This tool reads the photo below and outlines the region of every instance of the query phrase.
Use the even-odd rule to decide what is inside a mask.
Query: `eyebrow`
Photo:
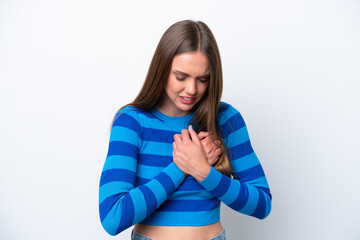
[[[186,73],[182,72],[178,70],[174,70],[175,73],[181,74],[187,77],[191,76],[190,75]],[[205,74],[205,75],[198,76],[198,78],[202,78],[209,77],[209,74]]]

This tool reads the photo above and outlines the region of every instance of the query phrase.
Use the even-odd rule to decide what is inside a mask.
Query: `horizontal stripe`
[[[231,156],[231,161],[235,159],[237,159],[245,156],[254,152],[252,147],[250,141],[248,141],[244,143],[231,148],[226,150],[228,151],[230,156]]]
[[[119,141],[126,142],[133,145],[138,146],[138,141],[136,140],[140,137],[138,137],[138,133],[131,129],[123,127],[124,126],[113,126],[111,130],[110,138],[110,142],[115,141]]]
[[[144,141],[161,142],[166,143],[170,143],[174,142],[174,135],[178,133],[178,132],[171,131],[165,130],[156,129],[146,128],[142,128],[143,133],[142,136],[142,140]]]
[[[150,225],[171,226],[202,226],[212,224],[220,221],[220,205],[219,207],[209,211],[187,212],[171,212],[157,211],[152,214],[140,223]]]
[[[103,200],[109,197],[109,196],[119,194],[128,192],[130,189],[134,188],[134,185],[129,183],[123,182],[110,182],[103,185],[99,188],[99,203],[101,204]]]
[[[137,177],[145,178],[148,179],[152,179],[161,172],[164,168],[162,167],[157,167],[142,165],[139,164],[137,167]]]
[[[142,142],[141,153],[144,154],[148,154],[166,156],[172,156],[173,149],[172,142],[170,143],[154,142],[144,141]]]
[[[264,176],[264,173],[261,165],[260,164],[256,166],[251,168],[244,171],[236,172],[236,174],[239,178],[241,180],[246,182],[247,181],[256,179]]]
[[[230,133],[231,133],[245,126],[245,123],[243,119],[239,113],[236,113],[235,115],[229,118],[226,122],[221,125],[222,132],[224,136],[224,137],[228,137]]]
[[[243,126],[243,127],[235,131],[230,134],[229,133],[228,140],[228,147],[231,148],[237,145],[243,144],[244,143],[248,141],[249,141],[249,137],[247,128],[245,127],[247,126]]]
[[[139,133],[140,128],[140,124],[138,122],[134,117],[129,115],[130,114],[129,112],[127,113],[122,112],[118,114],[117,114],[114,120],[113,126],[111,127],[118,126],[119,126],[127,128],[132,130],[135,132]],[[136,115],[136,114],[137,113],[133,112],[131,113]]]
[[[157,211],[172,211],[177,212],[192,211],[196,212],[197,211],[208,211],[220,206],[220,201],[216,199],[207,199],[203,200],[168,200],[163,203],[158,209]]]
[[[137,163],[136,162],[137,160],[131,157],[118,155],[107,156],[103,169],[103,171],[105,171],[111,169],[121,169],[133,171],[135,172]]]
[[[231,164],[232,169],[236,169],[236,171],[243,171],[249,169],[258,165],[259,163],[259,161],[255,153],[256,152],[253,152],[249,154],[241,158],[240,158],[230,161],[230,166]]]
[[[111,182],[117,181],[121,182],[134,183],[136,177],[135,172],[127,170],[121,169],[110,169],[112,170],[107,170],[103,172],[102,173],[100,181],[100,187],[105,184]]]
[[[194,200],[207,199],[211,199],[215,197],[210,193],[204,189],[203,190],[189,191],[176,191],[170,196],[169,200],[184,200],[182,199],[189,200]]]
[[[164,156],[149,154],[145,154],[139,153],[138,156],[138,164],[149,166],[160,167],[165,167],[169,165],[169,164],[173,162],[173,158],[171,154],[171,156]]]
[[[109,143],[109,147],[107,156],[118,155],[122,155],[134,158],[135,159],[137,158],[138,150],[137,146],[134,145],[126,142],[118,141],[113,141]]]
[[[269,186],[266,179],[265,174],[264,176],[252,180],[248,180],[247,183],[261,188],[264,189],[269,189]]]

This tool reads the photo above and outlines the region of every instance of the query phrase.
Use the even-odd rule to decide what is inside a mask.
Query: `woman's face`
[[[165,93],[164,100],[161,106],[157,109],[164,114],[169,116],[176,117],[183,116],[189,113],[194,106],[201,100],[205,93],[208,86],[209,78],[208,60],[206,56],[199,51],[195,51],[191,52],[188,52],[176,55],[173,60],[172,65],[165,89]]]

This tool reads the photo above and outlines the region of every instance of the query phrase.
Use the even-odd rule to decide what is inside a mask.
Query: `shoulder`
[[[155,118],[151,111],[149,111],[132,106],[127,106],[125,107],[124,107],[116,113],[114,119],[113,126],[124,123],[125,122],[131,122],[134,124],[139,125],[139,127],[144,125],[145,122],[149,121],[149,119]]]
[[[221,100],[218,112],[218,116],[219,118],[220,124],[225,122],[233,118],[242,119],[240,120],[244,121],[242,116],[238,110],[230,104],[225,102],[222,102]]]
[[[243,118],[239,111],[234,107],[230,104],[225,102],[220,102],[220,105],[218,113],[218,117],[219,125],[221,129],[224,136],[226,136],[233,132],[246,126]]]

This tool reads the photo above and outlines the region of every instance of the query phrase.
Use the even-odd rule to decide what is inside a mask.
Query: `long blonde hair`
[[[200,50],[207,58],[209,63],[209,85],[202,99],[196,104],[192,110],[194,112],[193,117],[190,122],[195,127],[198,132],[202,131],[206,131],[221,142],[222,153],[214,167],[219,171],[229,176],[232,174],[226,150],[219,131],[220,127],[217,117],[217,113],[219,108],[223,85],[221,58],[216,41],[211,31],[206,24],[200,21],[185,20],[177,22],[169,27],[162,36],[153,57],[144,83],[139,93],[134,101],[122,107],[118,111],[127,106],[132,106],[146,111],[150,111],[160,104],[163,100],[164,90],[171,69],[173,58],[178,54]]]

